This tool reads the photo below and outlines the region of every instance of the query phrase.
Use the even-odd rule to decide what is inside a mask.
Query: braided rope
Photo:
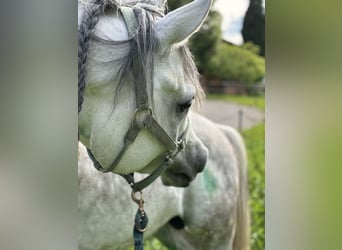
[[[97,23],[99,19],[100,14],[103,13],[104,5],[100,3],[93,5],[92,9],[84,12],[85,18],[84,16],[84,21],[80,24],[78,32],[78,113],[81,111],[84,98],[83,97],[86,83],[87,71],[86,69],[87,65],[88,53],[90,42],[89,42],[94,31],[94,28]]]

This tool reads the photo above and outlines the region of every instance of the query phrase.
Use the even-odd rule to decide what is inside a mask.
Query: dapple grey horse
[[[160,164],[148,164],[165,156],[165,161],[171,158],[170,164],[162,174],[161,179],[151,184],[144,193],[145,205],[150,217],[150,224],[147,236],[155,233],[169,248],[177,249],[248,249],[248,216],[245,153],[241,137],[232,129],[213,124],[204,118],[189,111],[193,99],[202,95],[195,68],[188,50],[183,44],[201,25],[211,5],[211,1],[197,0],[163,16],[164,3],[138,2],[129,2],[124,4],[109,1],[79,1],[79,139],[88,149],[91,161],[83,146],[79,148],[79,209],[80,213],[79,236],[79,249],[121,249],[130,243],[132,211],[136,209],[129,199],[129,186],[117,175],[103,173],[93,168],[93,163],[103,172],[113,172],[125,176],[136,171],[153,175],[157,172]],[[204,167],[203,172],[186,188],[167,187],[162,184],[186,187]]]
[[[115,1],[108,0],[98,1],[79,1],[79,139],[88,149],[99,170],[126,175],[133,172],[149,173],[154,176],[159,166],[163,157],[173,160],[179,152],[183,150],[183,161],[188,161],[181,170],[175,168],[165,173],[171,185],[186,186],[203,169],[207,156],[207,150],[193,131],[188,112],[193,102],[199,101],[202,94],[195,65],[188,49],[183,43],[200,27],[209,10],[212,1],[198,0],[164,16],[163,9],[160,5],[146,2],[129,3],[121,5]],[[189,18],[189,10],[196,11],[196,18]]]

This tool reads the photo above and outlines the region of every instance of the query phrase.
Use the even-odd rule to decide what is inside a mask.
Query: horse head
[[[104,172],[109,171],[120,174],[126,174],[134,172],[153,173],[158,166],[153,162],[164,157],[176,158],[175,162],[164,172],[162,179],[166,185],[187,186],[197,173],[203,170],[208,154],[207,150],[192,129],[189,113],[194,102],[200,101],[202,90],[199,84],[197,71],[188,48],[183,44],[202,25],[211,5],[211,0],[197,0],[165,15],[161,3],[153,5],[146,2],[131,2],[121,5],[111,0],[105,1],[81,1],[79,9],[79,139],[88,148],[91,155]]]

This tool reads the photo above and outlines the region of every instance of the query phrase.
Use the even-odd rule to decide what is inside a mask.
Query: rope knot
[[[135,218],[135,229],[142,233],[146,231],[147,230],[148,218],[144,210],[141,210],[140,207],[137,211]]]
[[[144,249],[143,242],[144,241],[143,236],[144,232],[147,230],[148,218],[143,208],[144,202],[141,191],[139,191],[140,195],[140,199],[136,197],[136,193],[132,190],[131,196],[134,202],[136,202],[139,206],[135,216],[135,222],[133,230],[133,233],[135,248],[133,249],[138,250],[142,250]]]

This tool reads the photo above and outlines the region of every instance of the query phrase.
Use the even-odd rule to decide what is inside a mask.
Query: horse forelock
[[[121,88],[126,81],[132,70],[133,61],[138,58],[139,66],[138,72],[141,77],[145,77],[147,81],[152,83],[154,65],[153,56],[159,44],[159,40],[155,32],[154,25],[157,17],[163,16],[165,11],[164,0],[156,1],[132,1],[128,0],[124,1],[110,0],[79,0],[83,5],[83,13],[79,20],[79,65],[78,69],[79,81],[78,87],[79,101],[79,112],[80,112],[83,100],[83,94],[86,82],[86,73],[87,58],[89,51],[89,41],[95,41],[103,45],[108,45],[112,47],[123,45],[129,46],[129,52],[119,60],[112,61],[118,68],[118,72],[115,78],[118,82],[115,93],[114,101],[114,107]],[[133,8],[139,27],[137,35],[132,39],[125,41],[104,40],[94,34],[95,27],[100,16],[104,14],[106,7],[110,7],[117,10],[121,6],[129,6]],[[179,45],[177,49],[182,60],[185,73],[188,77],[191,83],[195,86],[197,94],[195,98],[199,108],[204,94],[199,82],[198,72],[194,62],[190,51],[186,45]]]

